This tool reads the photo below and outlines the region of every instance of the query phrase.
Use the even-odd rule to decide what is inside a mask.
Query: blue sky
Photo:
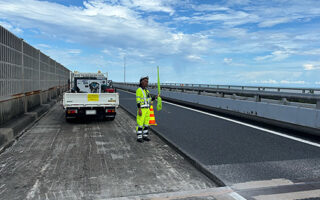
[[[126,57],[126,82],[137,82],[140,76],[149,75],[151,82],[156,82],[156,65],[160,66],[161,82],[194,83],[223,84],[234,85],[258,85],[300,87],[320,87],[320,1],[316,0],[209,0],[109,0],[52,0],[48,1],[30,0],[0,0],[0,24],[62,64],[71,70],[95,72],[99,70],[109,73],[110,80],[123,81],[123,58]]]

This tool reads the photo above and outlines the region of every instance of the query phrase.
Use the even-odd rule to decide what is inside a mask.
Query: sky
[[[156,82],[157,65],[160,67],[160,78],[162,83],[195,83],[225,85],[240,85],[298,87],[320,87],[320,0],[314,0],[134,0],[0,0],[0,24],[72,71],[89,72],[108,72],[110,80],[124,82],[124,64],[126,68],[126,82],[138,82],[140,77],[148,75],[150,78],[149,82]]]

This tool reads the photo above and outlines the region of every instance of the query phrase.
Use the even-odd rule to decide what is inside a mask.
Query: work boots
[[[150,141],[150,138],[147,136],[143,136],[143,140],[146,141]]]
[[[141,143],[144,141],[143,138],[141,134],[138,134],[137,137],[137,141]]]

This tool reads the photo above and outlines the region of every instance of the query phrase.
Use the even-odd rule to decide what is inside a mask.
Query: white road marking
[[[26,198],[28,199],[32,199],[35,197],[35,193],[39,190],[40,183],[39,185],[39,180],[37,179],[35,183],[28,193]]]
[[[283,193],[279,194],[265,195],[255,196],[254,199],[259,200],[295,200],[300,199],[315,198],[320,196],[320,190],[309,190],[307,191],[297,192]]]
[[[230,187],[233,189],[239,190],[250,189],[254,189],[268,187],[275,187],[287,185],[290,185],[295,184],[291,181],[286,179],[272,179],[272,180],[254,181],[247,182],[235,184]]]
[[[241,196],[237,193],[235,192],[233,192],[228,195],[232,197],[236,200],[247,200]]]
[[[50,163],[48,163],[44,166],[43,166],[40,172],[42,175],[46,169],[50,166]]]
[[[169,102],[163,100],[162,102],[165,103],[182,108],[200,113],[214,117],[228,121],[242,125],[259,130],[263,131],[279,136],[290,139],[296,141],[311,145],[320,148],[320,144],[313,142],[309,141],[299,138],[288,135],[275,131],[264,128],[250,124],[232,119],[224,117],[210,113],[198,110],[184,106]],[[128,93],[135,94],[132,92],[127,92],[129,91],[120,90]]]
[[[313,142],[309,141],[299,138],[288,135],[275,131],[264,128],[250,124],[232,119],[224,117],[210,113],[198,110],[180,105],[165,101],[162,101],[162,102],[179,107],[189,110],[193,111],[207,115],[221,119],[235,123],[246,126],[252,128],[270,133],[276,135],[283,137],[300,142],[311,145],[316,147],[320,147],[320,144]]]

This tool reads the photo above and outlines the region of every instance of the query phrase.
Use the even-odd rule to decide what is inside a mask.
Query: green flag
[[[161,97],[158,96],[157,99],[157,111],[160,111],[162,108],[162,101]],[[160,85],[159,70],[159,66],[157,66],[157,75],[158,81],[157,79],[158,85],[158,95],[160,95],[161,90],[160,89]]]

